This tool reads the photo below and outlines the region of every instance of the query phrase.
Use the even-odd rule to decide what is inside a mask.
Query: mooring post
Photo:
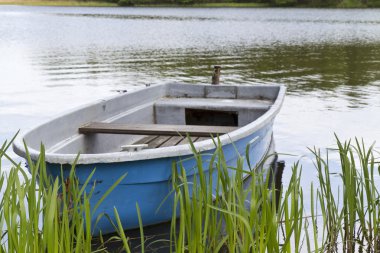
[[[221,71],[220,73],[221,67],[222,66],[214,66],[214,72],[212,78],[212,85],[218,85],[220,82],[220,77]]]
[[[276,167],[275,176],[274,181],[275,179],[275,190],[276,204],[276,208],[278,212],[278,207],[280,202],[281,194],[280,196],[282,184],[282,178],[285,167],[285,161],[281,160],[280,160],[276,162]]]

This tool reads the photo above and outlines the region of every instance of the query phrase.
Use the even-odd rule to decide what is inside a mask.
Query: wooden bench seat
[[[153,124],[129,124],[113,123],[93,122],[83,126],[78,129],[80,134],[93,134],[97,133],[116,134],[123,134],[144,135],[167,136],[185,136],[189,135],[193,137],[208,137],[226,134],[237,129],[237,127],[215,126],[184,125],[175,125]]]

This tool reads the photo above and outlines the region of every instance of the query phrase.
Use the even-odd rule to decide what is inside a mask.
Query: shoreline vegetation
[[[251,0],[253,1],[245,0],[211,0],[206,1],[200,0],[102,0],[96,1],[74,0],[0,0],[0,5],[15,5],[38,6],[62,6],[85,7],[116,7],[120,6],[127,7],[178,7],[201,8],[258,8],[281,7],[310,8],[380,8],[380,1],[376,0]]]
[[[380,247],[380,194],[378,190],[378,182],[380,174],[379,152],[373,149],[373,145],[367,148],[361,140],[342,142],[336,139],[336,148],[327,150],[327,155],[322,155],[318,149],[309,149],[312,153],[317,181],[310,184],[310,191],[301,186],[302,166],[297,162],[290,168],[291,178],[288,185],[280,190],[280,198],[277,202],[272,189],[268,188],[270,177],[263,177],[263,173],[257,173],[255,168],[244,170],[245,157],[241,157],[233,167],[227,166],[220,143],[215,141],[216,151],[211,157],[207,156],[211,165],[207,173],[203,172],[202,154],[196,151],[191,143],[197,165],[198,178],[189,181],[182,164],[173,164],[172,173],[172,183],[174,198],[173,209],[174,213],[167,241],[170,252],[258,252],[332,252],[377,252]],[[113,223],[116,233],[109,238],[102,236],[96,237],[91,233],[92,229],[93,212],[121,181],[126,175],[117,180],[95,206],[91,206],[90,201],[96,186],[90,183],[94,172],[89,175],[88,179],[80,184],[76,178],[74,164],[68,178],[50,178],[47,172],[43,145],[38,161],[32,161],[28,154],[29,175],[7,155],[7,151],[12,144],[13,139],[0,147],[0,157],[12,163],[13,167],[6,173],[0,169],[0,191],[3,195],[0,202],[0,223],[2,227],[0,245],[0,252],[116,252],[109,248],[109,244],[118,244],[122,252],[141,252],[161,240],[148,243],[143,230],[139,207],[136,205],[140,228],[140,242],[138,248],[131,248],[129,232],[123,230],[117,210],[114,210],[116,219]],[[329,152],[338,155],[340,162],[337,168],[329,168]],[[247,173],[252,179],[244,188],[243,181]],[[235,174],[230,176],[227,170],[234,170]],[[175,219],[177,210],[180,214],[180,219]],[[218,186],[214,195],[212,185]],[[312,204],[307,211],[307,203]],[[216,172],[216,179],[211,173]]]

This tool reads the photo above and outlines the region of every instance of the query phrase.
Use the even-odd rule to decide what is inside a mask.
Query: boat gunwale
[[[191,155],[193,153],[188,144],[176,146],[162,147],[154,149],[147,149],[136,152],[116,152],[92,154],[80,154],[76,164],[116,163],[143,160],[165,158]],[[282,85],[276,85],[279,89],[277,96],[274,102],[270,107],[270,109],[257,119],[246,125],[226,134],[220,135],[219,139],[222,146],[233,143],[252,134],[270,122],[278,113],[283,103],[286,91],[286,87]],[[16,138],[13,147],[15,153],[25,158],[26,156],[26,152],[24,144],[24,137],[36,129],[46,125],[53,121],[58,117],[63,117],[81,109],[84,109],[93,105],[95,105],[102,101],[108,101],[121,96],[117,95],[109,98],[95,101],[75,108],[60,115],[58,115],[51,120],[37,126]],[[47,152],[45,155],[45,161],[49,163],[62,164],[72,164],[78,156],[78,154],[60,154]],[[200,152],[203,152],[215,149],[214,141],[211,138],[209,139],[194,143],[195,149]],[[29,146],[26,147],[32,160],[37,160],[41,152]],[[159,84],[170,88],[170,85],[187,85],[189,84],[175,83]],[[137,89],[124,95],[126,95],[141,91],[143,89]],[[273,85],[256,85],[263,87],[273,87]],[[147,89],[159,86],[155,85],[147,88]]]

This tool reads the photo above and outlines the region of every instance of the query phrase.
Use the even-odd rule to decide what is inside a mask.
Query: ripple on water
[[[282,153],[294,153],[295,157],[283,156],[289,166],[302,156],[307,156],[302,161],[307,174],[313,175],[311,155],[306,147],[331,147],[334,143],[334,132],[343,139],[358,136],[370,141],[380,140],[380,80],[380,24],[378,10],[281,9],[239,9],[143,8],[81,8],[0,6],[0,122],[0,142],[10,138],[20,128],[27,129],[57,114],[82,104],[116,94],[117,90],[130,90],[142,88],[149,84],[177,81],[189,83],[210,83],[213,65],[222,65],[222,83],[247,85],[280,83],[287,86],[288,92],[282,109],[275,122],[274,129],[277,150]],[[286,170],[284,184],[289,180],[289,170]],[[338,158],[333,156],[332,167],[336,166]],[[302,183],[306,190],[310,181]]]

